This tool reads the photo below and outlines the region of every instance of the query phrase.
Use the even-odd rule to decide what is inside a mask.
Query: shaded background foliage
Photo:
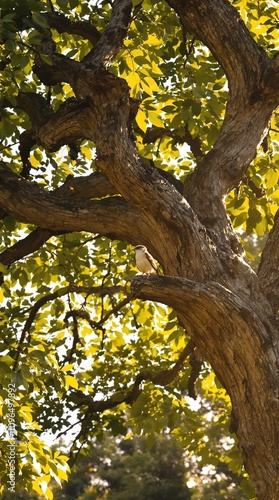
[[[109,431],[115,436],[126,435],[128,428],[136,434],[145,434],[154,454],[161,444],[155,437],[165,428],[169,428],[188,452],[199,456],[202,464],[227,464],[237,474],[243,473],[237,450],[231,438],[216,441],[215,430],[229,436],[230,400],[205,363],[197,389],[207,410],[194,410],[186,396],[191,365],[187,362],[182,372],[164,388],[144,381],[144,390],[130,409],[119,403],[131,388],[139,372],[168,369],[174,364],[189,341],[172,310],[162,305],[132,299],[129,282],[137,274],[132,247],[125,242],[86,233],[51,234],[37,250],[6,267],[7,249],[35,232],[35,227],[3,214],[1,237],[3,283],[0,293],[2,303],[1,310],[0,372],[2,380],[0,395],[5,423],[8,382],[13,381],[17,386],[18,488],[52,497],[51,489],[43,490],[43,480],[47,483],[54,477],[59,483],[66,478],[68,457],[44,444],[44,431],[65,435],[74,430],[70,465],[81,446],[89,446],[93,436],[100,439]],[[222,69],[204,45],[183,30],[176,14],[166,3],[146,0],[134,3],[134,17],[123,47],[110,66],[110,71],[128,82],[133,98],[140,100],[140,106],[134,122],[133,133],[138,150],[145,161],[183,181],[214,143],[222,126],[228,95],[227,82]],[[2,1],[1,26],[1,156],[13,171],[37,183],[47,191],[59,189],[72,176],[86,176],[97,171],[94,144],[86,140],[65,146],[52,154],[37,145],[32,133],[30,118],[18,105],[19,92],[38,92],[46,98],[54,111],[74,94],[69,84],[43,85],[32,70],[45,31],[50,29],[50,17],[54,12],[63,14],[74,23],[84,23],[76,33],[51,27],[51,33],[58,52],[79,61],[87,55],[107,25],[111,15],[111,3],[59,0],[51,1],[19,0],[12,4]],[[249,259],[256,264],[266,232],[271,228],[279,199],[278,180],[279,156],[278,136],[279,126],[277,112],[245,179],[227,198],[227,207],[234,227],[239,230]],[[231,2],[239,11],[256,41],[272,56],[278,49],[278,7],[273,1],[251,2],[243,0]],[[89,427],[82,401],[93,394],[95,401],[111,401],[114,406],[96,414]],[[0,465],[4,485],[8,479],[5,459]],[[4,458],[9,453],[5,439],[1,445]],[[87,22],[91,24],[90,37],[84,38]],[[52,65],[47,54],[40,54],[45,63]],[[137,440],[124,446],[136,447]],[[247,493],[253,494],[247,482]]]
[[[240,479],[238,475],[230,471],[226,463],[218,462],[214,468],[204,470],[203,466],[195,458],[185,457],[183,449],[172,435],[163,434],[156,439],[154,446],[150,449],[144,436],[121,440],[106,436],[101,443],[95,439],[91,444],[87,454],[80,457],[70,476],[69,481],[63,483],[62,489],[53,481],[50,486],[55,499],[60,500],[115,500],[120,499],[151,500],[164,499],[168,500],[173,497],[180,500],[223,499],[245,500],[247,498],[240,486]],[[17,495],[5,492],[2,500],[12,500],[16,498],[38,500],[42,498],[37,494],[20,493]]]

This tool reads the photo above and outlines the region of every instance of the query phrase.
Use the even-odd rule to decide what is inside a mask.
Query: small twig
[[[19,356],[22,351],[21,347],[26,338],[27,334],[30,342],[30,329],[38,311],[48,302],[50,301],[68,294],[70,291],[74,291],[78,293],[83,293],[85,292],[95,294],[103,295],[107,293],[108,287],[104,290],[102,286],[92,287],[77,287],[70,285],[56,291],[46,295],[42,297],[30,308],[30,312],[29,316],[26,321],[22,331],[18,345],[14,364],[13,369],[15,371],[18,365]],[[68,317],[75,314],[81,316],[86,319],[93,328],[103,330],[103,324],[114,311],[118,310],[131,300],[131,296],[129,296],[122,301],[115,307],[111,310],[103,317],[102,321],[97,323],[92,321],[86,311],[69,311]]]
[[[197,392],[196,385],[203,363],[203,359],[199,352],[197,348],[196,347],[191,354],[190,359],[190,364],[192,368],[190,376],[188,380],[188,392],[189,396],[195,400],[196,400],[197,396]]]
[[[37,313],[41,307],[47,303],[48,301],[53,300],[67,293],[68,293],[68,287],[65,289],[61,289],[49,294],[42,297],[34,304],[30,311],[30,314],[26,321],[22,331],[20,339],[18,344],[17,351],[13,368],[14,372],[17,367],[20,354],[22,351],[22,345],[28,333],[29,340],[30,342],[30,329],[33,322]]]
[[[265,195],[265,190],[260,187],[256,186],[254,182],[247,176],[246,176],[242,179],[242,183],[249,187],[258,199],[259,198]]]

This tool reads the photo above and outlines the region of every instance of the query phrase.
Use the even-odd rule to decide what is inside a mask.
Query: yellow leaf
[[[74,367],[74,364],[67,364],[63,366],[61,370],[62,372],[66,372],[70,370]]]
[[[32,489],[38,493],[43,496],[43,492],[40,485],[38,480],[34,481],[32,481]]]
[[[58,467],[57,471],[59,479],[61,479],[67,481],[68,481],[68,476],[65,471],[59,468]]]
[[[157,36],[153,34],[148,36],[147,42],[144,43],[146,44],[156,46],[161,44],[161,42],[157,37]]]
[[[32,167],[37,168],[40,163],[32,154],[29,159],[32,166]]]
[[[32,409],[28,406],[21,406],[21,409],[20,410],[22,411],[31,413],[32,411]]]
[[[141,79],[141,80],[140,84],[142,89],[149,95],[152,96],[153,94],[152,90],[148,84],[146,83],[144,79]]]
[[[134,437],[134,433],[132,431],[128,433],[127,433],[125,437],[124,436],[124,440],[128,440]]]
[[[32,417],[31,413],[29,412],[30,410],[28,412],[26,411],[22,411],[22,408],[19,412],[19,414],[25,421],[30,423],[33,420]]]
[[[44,474],[40,476],[40,482],[46,484],[48,484],[49,483],[51,479],[51,475],[49,474]]]
[[[48,476],[50,477],[49,471],[50,473],[50,468],[49,464],[47,464],[42,467],[45,473],[45,477],[49,477]]]
[[[91,148],[90,148],[87,146],[81,146],[80,151],[81,149],[82,154],[89,160],[93,159],[92,158],[92,152]]]
[[[147,126],[146,116],[144,112],[140,109],[139,109],[137,114],[136,117],[136,121],[140,129],[144,132],[146,132]]]
[[[130,72],[126,79],[126,80],[133,94],[134,95],[138,94],[140,90],[140,79],[139,75],[135,72]]]
[[[150,111],[148,115],[152,124],[153,124],[158,127],[164,127],[164,123],[160,116],[158,112]]]
[[[51,489],[49,488],[47,488],[45,494],[46,498],[50,500],[53,500],[53,494]]]
[[[63,90],[67,97],[71,96],[69,95],[74,95],[73,91],[70,85],[68,84],[64,84],[63,86]]]
[[[149,76],[148,76],[144,78],[145,83],[153,90],[151,91],[158,91],[156,92],[160,91],[160,89],[155,80]]]
[[[125,59],[125,62],[129,69],[131,69],[133,72],[134,68],[134,63],[133,58],[129,55],[127,55]]]
[[[67,375],[65,377],[66,384],[66,388],[70,387],[69,386],[74,388],[77,389],[78,389],[78,383],[76,379],[73,376]]]
[[[59,332],[61,333],[57,334],[55,338],[58,340],[59,340],[65,336],[65,333],[63,332]]]
[[[69,459],[70,458],[64,455],[60,455],[60,452],[56,452],[55,453],[54,455],[57,460],[64,461],[68,461]],[[58,455],[56,454],[58,453]]]
[[[141,49],[135,48],[137,49],[133,49],[131,52],[132,56],[134,57],[141,56],[145,56],[145,54]]]
[[[151,62],[152,66],[153,73],[154,73],[162,75],[163,73],[159,66],[158,65],[155,61],[153,61]]]
[[[1,361],[2,363],[6,363],[8,365],[12,364],[13,362],[14,364],[14,359],[12,358],[8,355],[3,355],[5,356],[1,356]]]

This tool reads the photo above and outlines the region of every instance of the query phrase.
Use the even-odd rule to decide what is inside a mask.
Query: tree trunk
[[[253,158],[272,114],[279,102],[279,58],[269,59],[253,40],[232,5],[225,0],[168,0],[169,5],[177,12],[185,29],[197,37],[210,49],[225,71],[228,79],[230,93],[225,120],[219,137],[210,153],[205,156],[185,182],[183,195],[156,169],[145,163],[138,155],[131,134],[131,123],[136,113],[134,100],[130,99],[128,84],[105,70],[103,64],[118,52],[130,20],[130,1],[119,0],[114,3],[114,11],[104,36],[82,64],[67,61],[52,52],[52,66],[38,60],[34,71],[44,84],[52,85],[63,80],[71,84],[76,97],[53,114],[49,112],[42,124],[33,106],[42,106],[31,96],[19,96],[17,105],[32,115],[37,142],[48,151],[55,151],[62,145],[83,137],[96,143],[98,172],[88,187],[87,195],[95,196],[97,179],[102,179],[105,193],[121,195],[101,200],[81,200],[78,194],[82,179],[64,188],[63,197],[56,193],[47,193],[11,172],[0,170],[0,204],[10,214],[22,221],[38,225],[46,233],[40,234],[42,239],[49,237],[49,231],[90,231],[131,242],[145,244],[162,265],[165,276],[138,277],[133,280],[132,289],[135,297],[162,302],[174,308],[187,332],[212,367],[231,398],[233,407],[231,430],[236,433],[246,469],[257,488],[259,500],[274,500],[279,498],[279,344],[277,313],[278,298],[278,216],[261,262],[260,271],[257,276],[245,261],[241,246],[231,226],[224,204],[224,196],[238,184]],[[6,253],[4,262],[11,262],[15,256]],[[34,249],[38,240],[34,238]]]

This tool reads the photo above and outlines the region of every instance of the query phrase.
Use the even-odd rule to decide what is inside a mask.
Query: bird
[[[135,249],[136,259],[136,264],[139,270],[140,271],[144,274],[153,274],[151,273],[159,274],[158,271],[155,261],[144,245],[138,245],[133,249]]]

